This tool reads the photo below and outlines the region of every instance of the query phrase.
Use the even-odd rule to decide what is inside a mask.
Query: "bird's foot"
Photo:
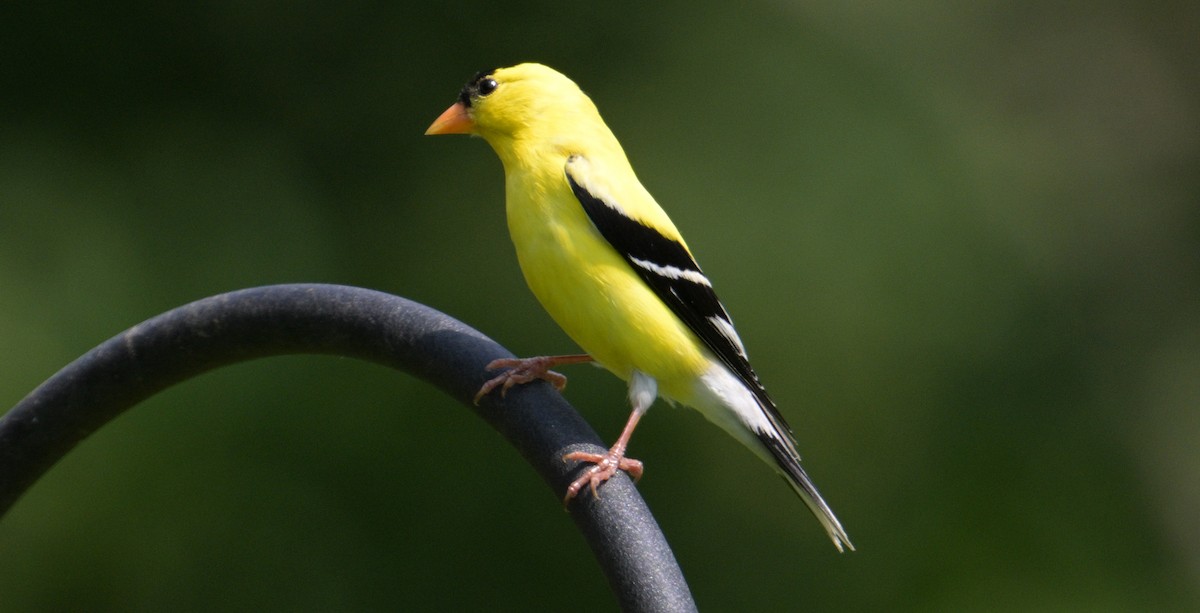
[[[564,505],[568,504],[585,486],[590,486],[593,496],[599,498],[597,487],[615,475],[618,470],[626,472],[636,481],[641,478],[643,471],[643,465],[641,461],[624,457],[624,446],[619,444],[614,447],[604,454],[599,454],[583,452],[573,452],[563,456],[564,461],[573,460],[595,464],[587,469],[583,475],[570,484],[564,498]]]
[[[528,383],[540,379],[548,381],[560,392],[565,388],[567,381],[565,376],[549,369],[553,366],[591,361],[592,357],[585,355],[572,355],[570,356],[542,356],[522,359],[514,358],[497,359],[489,363],[485,368],[490,371],[505,368],[510,369],[486,382],[474,396],[474,404],[478,405],[480,400],[497,387],[501,388],[501,397],[504,397],[509,389],[516,385]]]

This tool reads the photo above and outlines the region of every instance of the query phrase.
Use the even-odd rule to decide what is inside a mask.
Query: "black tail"
[[[853,551],[854,547],[839,521],[824,500],[800,464],[800,458],[791,441],[780,439],[772,433],[758,433],[759,438],[775,459],[781,473],[792,488],[802,499],[825,529],[837,549],[842,552],[846,549]]]

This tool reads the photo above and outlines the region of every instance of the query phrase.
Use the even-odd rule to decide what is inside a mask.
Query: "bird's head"
[[[426,131],[428,135],[451,134],[473,134],[485,138],[502,156],[517,142],[542,143],[562,143],[573,138],[595,138],[598,132],[612,138],[592,102],[573,81],[551,68],[535,63],[526,63],[510,67],[480,72],[462,88],[457,102],[440,115]]]

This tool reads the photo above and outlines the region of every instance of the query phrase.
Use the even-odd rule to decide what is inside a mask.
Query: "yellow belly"
[[[662,395],[681,400],[692,396],[691,382],[709,364],[695,336],[633,271],[594,228],[571,193],[543,193],[541,198],[529,200],[530,191],[509,186],[508,221],[521,269],[532,292],[559,326],[601,365],[626,381],[634,368],[656,379]]]

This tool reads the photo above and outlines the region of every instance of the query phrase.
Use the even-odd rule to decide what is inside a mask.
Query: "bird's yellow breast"
[[[533,294],[562,329],[601,365],[626,381],[634,368],[657,379],[663,395],[681,400],[691,396],[691,382],[708,364],[698,339],[642,281],[623,258],[600,236],[570,189],[562,170],[566,154],[560,160],[506,167],[507,220],[522,272]]]

